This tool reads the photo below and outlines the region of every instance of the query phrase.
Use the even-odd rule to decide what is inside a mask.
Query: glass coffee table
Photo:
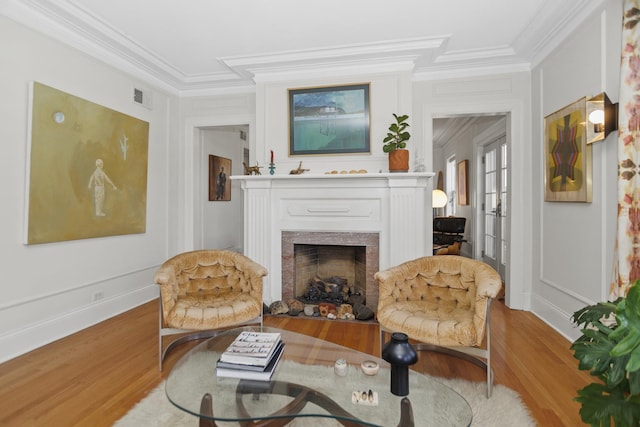
[[[171,403],[180,409],[207,421],[207,425],[215,426],[216,422],[231,422],[241,426],[283,426],[291,422],[292,425],[396,426],[413,426],[416,419],[419,426],[469,426],[472,420],[471,408],[462,396],[434,379],[410,370],[409,393],[405,398],[393,395],[390,391],[390,366],[385,360],[316,338],[284,330],[258,326],[238,328],[224,331],[193,348],[178,361],[169,374],[166,383],[166,394]],[[216,363],[220,355],[242,330],[280,333],[285,346],[283,355],[271,380],[263,381],[216,377]],[[375,361],[380,367],[376,375],[365,375],[360,364],[366,361]],[[334,366],[337,359],[345,359],[348,364],[346,375],[335,375]]]

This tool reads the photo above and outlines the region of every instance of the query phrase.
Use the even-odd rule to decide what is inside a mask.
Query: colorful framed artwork
[[[457,179],[458,183],[457,187],[457,195],[458,205],[465,206],[469,204],[468,195],[468,160],[462,160],[457,165]]]
[[[354,85],[292,89],[288,90],[289,104],[289,152],[290,156],[299,155],[315,155],[338,154],[370,153],[370,121],[369,98],[369,83]]]
[[[592,194],[592,150],[591,145],[587,144],[586,129],[586,96],[549,115],[544,118],[545,160],[545,201],[554,202],[591,202]]]
[[[213,155],[209,155],[209,192],[208,190],[209,201],[231,201],[231,183],[229,179],[229,175],[231,170],[231,160],[229,159]]]
[[[30,82],[30,94],[28,156],[28,184],[26,201],[25,244],[38,244],[110,236],[145,233],[146,229],[147,178],[149,123],[37,82]]]

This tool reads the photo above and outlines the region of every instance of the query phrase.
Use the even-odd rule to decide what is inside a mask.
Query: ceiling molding
[[[398,57],[413,56],[417,58],[425,54],[428,50],[437,49],[446,41],[446,37],[431,37],[401,40],[396,40],[373,43],[367,43],[338,46],[329,48],[311,49],[292,51],[276,52],[265,54],[218,58],[231,68],[246,66],[266,66],[273,65],[281,67],[285,64],[314,61],[319,63],[328,62],[335,62],[341,59],[351,60],[355,58],[378,58],[382,57],[392,59]]]
[[[306,64],[295,67],[290,65],[282,68],[258,69],[247,70],[253,74],[253,79],[256,83],[277,82],[284,81],[339,77],[354,76],[365,74],[370,75],[376,75],[403,72],[412,72],[414,65],[412,60],[394,62],[370,60],[362,61],[345,61],[338,63],[312,64]]]
[[[415,67],[415,62],[430,50],[437,49],[443,45],[445,39],[441,37],[425,38],[347,45],[328,48],[278,52],[259,55],[254,55],[219,58],[222,62],[239,76],[252,79],[257,82],[275,81],[298,77],[310,78],[341,74],[349,75],[366,71],[372,73],[380,73],[398,71],[410,71]]]
[[[547,5],[541,8],[536,18],[532,20],[530,24],[520,35],[514,43],[514,47],[521,51],[529,57],[532,68],[536,66],[555,49],[589,17],[597,9],[601,7],[608,0],[575,0],[569,1],[547,0]]]
[[[451,51],[444,53],[436,58],[435,58],[434,63],[447,63],[474,60],[482,60],[493,59],[503,57],[517,57],[515,50],[508,46],[499,46],[501,47]]]
[[[72,0],[2,0],[0,4],[0,13],[136,77],[171,93],[201,95],[221,92],[254,90],[256,81],[271,81],[298,76],[321,76],[339,73],[374,72],[390,72],[395,69],[412,72],[414,81],[487,75],[491,74],[527,71],[556,47],[597,8],[608,0],[544,0],[536,15],[510,45],[469,49],[447,50],[457,34],[448,34],[365,43],[348,44],[321,48],[270,52],[253,55],[228,56],[213,58],[219,65],[215,71],[195,73],[186,72],[186,65],[172,63],[148,46],[143,46],[132,37],[120,31],[112,24],[96,17],[84,2]]]

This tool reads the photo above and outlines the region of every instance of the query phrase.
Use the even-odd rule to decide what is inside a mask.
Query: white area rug
[[[490,399],[486,399],[486,386],[484,382],[476,383],[462,380],[436,379],[441,383],[451,388],[464,397],[472,408],[473,416],[472,427],[490,427],[507,425],[517,427],[535,427],[536,425],[516,392],[502,385],[494,385],[493,392]],[[114,425],[118,427],[138,427],[143,426],[166,427],[199,426],[197,418],[178,409],[169,402],[165,394],[165,386],[163,382]],[[290,427],[309,427],[340,426],[335,420],[319,418],[300,418],[289,423]],[[332,368],[317,367],[321,368],[317,374],[326,378],[333,376]],[[423,401],[419,399],[420,390],[409,389],[412,402]],[[397,413],[393,422],[386,420],[379,420],[386,427],[395,427],[397,423]],[[416,426],[422,427],[420,420],[416,420]],[[229,423],[219,423],[220,427],[230,425]],[[311,375],[307,369],[307,378]]]

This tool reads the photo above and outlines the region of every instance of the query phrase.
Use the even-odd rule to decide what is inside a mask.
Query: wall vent
[[[152,109],[152,105],[151,92],[147,90],[138,88],[133,88],[133,102],[140,105],[144,106],[145,108]]]

